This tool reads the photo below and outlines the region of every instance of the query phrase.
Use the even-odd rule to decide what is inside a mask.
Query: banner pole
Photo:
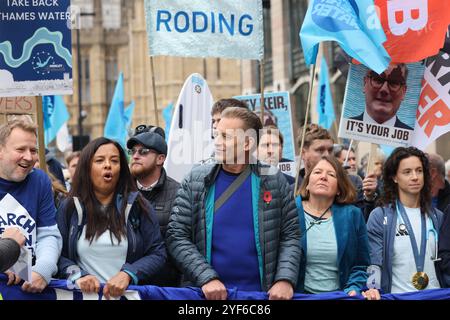
[[[152,79],[153,100],[154,110],[156,125],[159,126],[159,119],[157,105],[156,86],[155,79],[154,64],[154,60],[152,55],[150,58],[150,59]]]
[[[367,165],[366,176],[370,174],[372,172],[373,162],[372,164],[374,156],[377,150],[377,145],[373,143],[370,144],[370,148]]]
[[[351,149],[354,141],[355,140],[351,139],[347,152],[347,154],[344,162],[343,167],[347,166],[347,164],[350,152]]]
[[[298,183],[300,170],[300,166],[302,161],[302,151],[303,149],[306,130],[306,128],[308,121],[308,117],[310,109],[314,81],[315,75],[316,65],[316,61],[315,61],[311,69],[310,76],[310,85],[307,102],[307,108],[306,110],[305,119],[302,132],[302,137],[299,151],[300,155],[299,160],[296,167],[296,173],[294,194],[296,194],[298,187]]]
[[[45,158],[45,143],[44,134],[43,107],[42,96],[36,96],[35,98],[36,100],[37,112],[38,136],[38,145],[39,149],[38,153],[39,157],[39,165],[40,169],[44,171],[47,175],[48,172],[46,163]]]
[[[261,118],[261,122],[264,127],[264,114],[265,110],[264,105],[265,107],[264,98],[264,72],[265,62],[264,57],[261,61],[260,59],[260,79],[261,95],[260,106]]]

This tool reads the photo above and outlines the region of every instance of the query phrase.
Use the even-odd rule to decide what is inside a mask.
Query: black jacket
[[[450,184],[446,179],[445,181],[445,187],[439,191],[438,195],[438,199],[437,208],[441,211],[445,213],[449,207],[450,203]]]
[[[141,213],[136,201],[137,192],[132,192],[127,199],[122,199],[121,195],[116,195],[116,207],[118,211],[122,206],[122,201],[127,201],[127,204],[131,204],[131,210],[129,214],[126,227],[127,233],[128,247],[126,261],[121,270],[130,272],[136,277],[132,284],[152,284],[149,279],[161,269],[166,259],[166,252],[153,211],[150,208],[150,213],[147,217]],[[61,205],[57,212],[58,227],[61,233],[63,240],[63,246],[60,258],[58,264],[59,277],[65,279],[70,277],[78,261],[77,242],[87,221],[85,210],[82,203],[83,213],[80,223],[75,207],[72,211],[69,211],[73,204],[73,198],[67,198]],[[86,271],[80,268],[81,276],[88,275]]]
[[[7,270],[12,266],[14,265],[18,258],[20,254],[20,247],[18,243],[12,239],[5,238],[7,239],[0,239],[0,273],[1,273]]]
[[[178,182],[168,176],[164,168],[162,168],[161,175],[156,185],[149,191],[140,190],[141,194],[151,203],[157,216],[162,237],[165,238],[166,231],[173,203],[180,185]],[[180,285],[181,279],[181,274],[175,266],[175,264],[171,261],[171,257],[168,254],[168,258],[164,266],[155,276],[151,277],[150,283],[158,286],[167,287],[176,287]]]
[[[442,285],[445,287],[450,287],[450,207],[448,207],[444,214],[443,222],[439,231],[439,239],[438,243],[439,249],[439,258],[441,259],[438,263],[441,273],[443,281]]]

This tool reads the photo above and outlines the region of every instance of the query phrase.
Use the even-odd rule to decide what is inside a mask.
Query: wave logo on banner
[[[420,100],[416,116],[416,120],[415,129],[412,141],[412,145],[423,150],[432,142],[445,133],[450,131],[450,55],[446,53],[441,53],[427,60],[427,67],[425,71]]]
[[[334,4],[328,0],[318,0],[311,14],[313,21],[320,27],[330,32],[339,32],[345,30],[358,30],[358,24],[355,18],[359,15],[359,9],[354,0],[344,1],[339,2],[333,1],[336,4]],[[329,14],[333,11],[332,15]],[[337,20],[336,17],[340,17]]]

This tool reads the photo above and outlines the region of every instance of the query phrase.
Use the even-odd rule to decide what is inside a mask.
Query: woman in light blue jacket
[[[364,218],[360,209],[352,205],[356,196],[356,191],[341,165],[334,157],[326,156],[321,159],[305,177],[296,199],[302,236],[301,245],[303,251],[297,288],[296,292],[311,293],[342,291],[351,296],[359,294],[366,283],[367,277],[367,268],[369,264],[369,256],[367,232]]]

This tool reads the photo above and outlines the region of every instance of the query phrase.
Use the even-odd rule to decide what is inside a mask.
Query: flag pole
[[[307,102],[307,107],[305,117],[305,119],[302,132],[302,137],[299,151],[300,153],[299,161],[297,162],[295,183],[294,194],[297,192],[298,186],[299,175],[300,171],[300,167],[302,160],[302,151],[303,149],[306,130],[306,128],[308,121],[308,117],[310,109],[312,94],[315,75],[317,57],[316,55],[316,60],[312,66],[310,74],[310,85]]]
[[[48,173],[45,158],[45,149],[44,128],[43,111],[43,107],[42,96],[36,96],[35,98],[36,100],[37,112],[38,134],[38,140],[39,152],[38,150],[39,158],[39,166],[46,174]]]
[[[264,114],[265,110],[264,105],[265,107],[264,98],[264,85],[265,87],[264,80],[264,72],[265,62],[264,57],[261,61],[260,59],[260,78],[261,96],[260,104],[261,118],[261,122],[264,127]]]
[[[152,81],[153,99],[154,113],[155,115],[156,125],[159,126],[159,121],[157,105],[156,86],[155,79],[154,64],[154,60],[152,55],[150,58],[151,71],[152,77]]]

